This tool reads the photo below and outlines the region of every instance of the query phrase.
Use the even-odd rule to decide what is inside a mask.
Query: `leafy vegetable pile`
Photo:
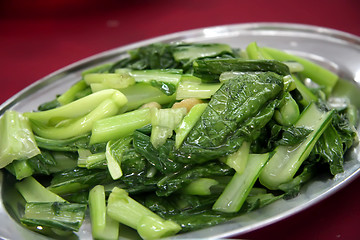
[[[154,44],[129,51],[129,55],[116,63],[105,64],[83,72],[81,79],[65,92],[52,101],[42,104],[37,111],[21,113],[9,109],[0,119],[0,168],[4,168],[14,175],[18,181],[16,187],[26,201],[22,223],[32,229],[40,226],[58,234],[80,230],[87,208],[90,212],[93,237],[97,239],[118,239],[120,223],[135,229],[143,239],[153,239],[212,226],[271,203],[281,198],[291,198],[298,194],[302,185],[319,173],[328,173],[331,177],[343,171],[344,153],[357,142],[356,126],[358,112],[351,103],[335,108],[328,100],[338,79],[336,75],[314,63],[276,49],[260,47],[253,41],[244,50],[234,49],[225,44],[206,44],[190,43]]]

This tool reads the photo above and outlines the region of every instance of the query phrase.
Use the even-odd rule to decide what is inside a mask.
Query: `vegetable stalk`
[[[56,194],[47,189],[34,178],[33,177],[29,177],[24,179],[20,182],[15,183],[16,188],[24,198],[27,202],[66,202],[66,200],[65,200]]]
[[[293,177],[305,159],[308,157],[316,142],[329,124],[331,122],[333,111],[323,112],[317,108],[316,104],[312,103],[305,109],[296,123],[295,126],[301,126],[309,128],[313,130],[306,138],[304,141],[297,145],[293,146],[279,146],[275,149],[275,153],[268,162],[260,176],[260,182],[269,189],[278,189],[278,185],[291,181]]]
[[[333,88],[336,84],[338,80],[338,76],[332,72],[326,69],[315,63],[305,59],[285,52],[277,49],[266,47],[262,47],[263,51],[270,55],[275,59],[279,61],[296,61],[302,64],[304,68],[302,73],[318,84],[325,87],[325,91],[328,96],[331,93]]]
[[[119,236],[119,223],[108,216],[106,209],[106,203],[104,186],[98,185],[90,190],[89,195],[89,206],[93,238],[98,239],[106,239],[110,240],[111,239],[116,240]]]
[[[0,168],[4,167],[15,160],[20,160],[30,158],[41,153],[36,144],[28,118],[25,117],[20,113],[11,110],[5,112],[5,114],[1,117],[0,122]]]
[[[90,140],[90,144],[105,142],[114,139],[131,135],[135,130],[144,126],[151,122],[151,116],[149,108],[144,108],[129,112],[119,115],[107,118],[97,121],[94,125],[92,129],[92,134]]]
[[[242,206],[246,199],[252,187],[260,174],[261,171],[265,165],[269,158],[269,154],[250,154],[244,173],[241,174],[236,172],[224,191],[217,200],[213,206],[213,210],[225,212],[238,212]]]
[[[110,89],[101,91],[92,94],[57,108],[45,111],[35,112],[27,112],[23,115],[27,117],[32,121],[46,125],[52,126],[56,126],[62,121],[68,119],[76,119],[84,116],[88,114],[99,106],[103,102],[106,100],[111,99],[114,103],[120,107],[126,104],[127,100],[125,96],[120,92],[116,90]]]
[[[121,100],[121,102],[117,103],[111,99],[107,99],[102,102],[92,111],[83,117],[78,118],[73,120],[69,122],[64,126],[56,127],[41,124],[35,121],[32,124],[33,131],[40,136],[45,138],[56,139],[64,139],[71,138],[76,136],[85,134],[90,132],[93,126],[96,121],[101,119],[116,115],[119,111],[120,106],[124,106],[125,102]]]
[[[144,239],[157,239],[163,237],[170,236],[176,233],[181,230],[181,227],[173,221],[165,220],[142,205],[130,197],[125,190],[115,187],[112,191],[109,197],[108,204],[107,212],[110,217],[128,226],[137,230],[140,236]]]

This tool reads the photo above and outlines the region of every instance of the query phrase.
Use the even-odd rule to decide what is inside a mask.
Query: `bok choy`
[[[63,93],[39,106],[37,110],[21,113],[11,110],[6,111],[0,120],[0,166],[17,178],[16,188],[26,202],[20,222],[31,229],[35,226],[68,232],[79,231],[83,221],[90,221],[92,236],[96,239],[118,239],[127,225],[143,239],[154,239],[212,226],[265,206],[279,199],[289,199],[301,194],[302,186],[324,172],[331,177],[344,171],[344,154],[357,143],[358,108],[346,100],[341,108],[335,108],[329,100],[338,79],[337,75],[317,64],[277,49],[260,46],[253,41],[241,50],[222,43],[157,43],[131,50],[117,62],[96,66],[83,72],[76,83]],[[86,208],[90,213],[90,218],[85,217]]]

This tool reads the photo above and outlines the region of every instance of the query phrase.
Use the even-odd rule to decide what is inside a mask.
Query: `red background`
[[[254,22],[283,22],[309,24],[332,28],[360,36],[360,0],[304,0],[300,1],[282,0],[277,1],[255,0],[248,1],[236,0],[184,0],[180,1],[162,0],[133,0],[129,1],[113,0],[31,0],[1,0],[0,5],[0,104],[26,86],[56,70],[81,59],[112,48],[138,41],[174,32],[217,25]],[[264,228],[236,237],[251,239],[360,239],[360,178],[329,198],[297,215]]]

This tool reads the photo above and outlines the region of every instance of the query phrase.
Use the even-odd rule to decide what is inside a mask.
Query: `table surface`
[[[280,22],[309,24],[336,29],[360,36],[360,0],[316,0],[290,1],[286,0],[272,1],[258,0],[246,1],[228,0],[184,0],[180,1],[152,0],[134,0],[130,1],[112,0],[74,0],[35,0],[31,1],[13,0],[0,2],[0,64],[1,74],[0,103],[30,84],[56,70],[81,59],[119,46],[165,34],[186,30],[219,25],[255,22]],[[360,179],[355,179],[352,183],[327,199],[296,215],[266,227],[235,237],[249,239],[342,239],[360,239],[360,233]]]

